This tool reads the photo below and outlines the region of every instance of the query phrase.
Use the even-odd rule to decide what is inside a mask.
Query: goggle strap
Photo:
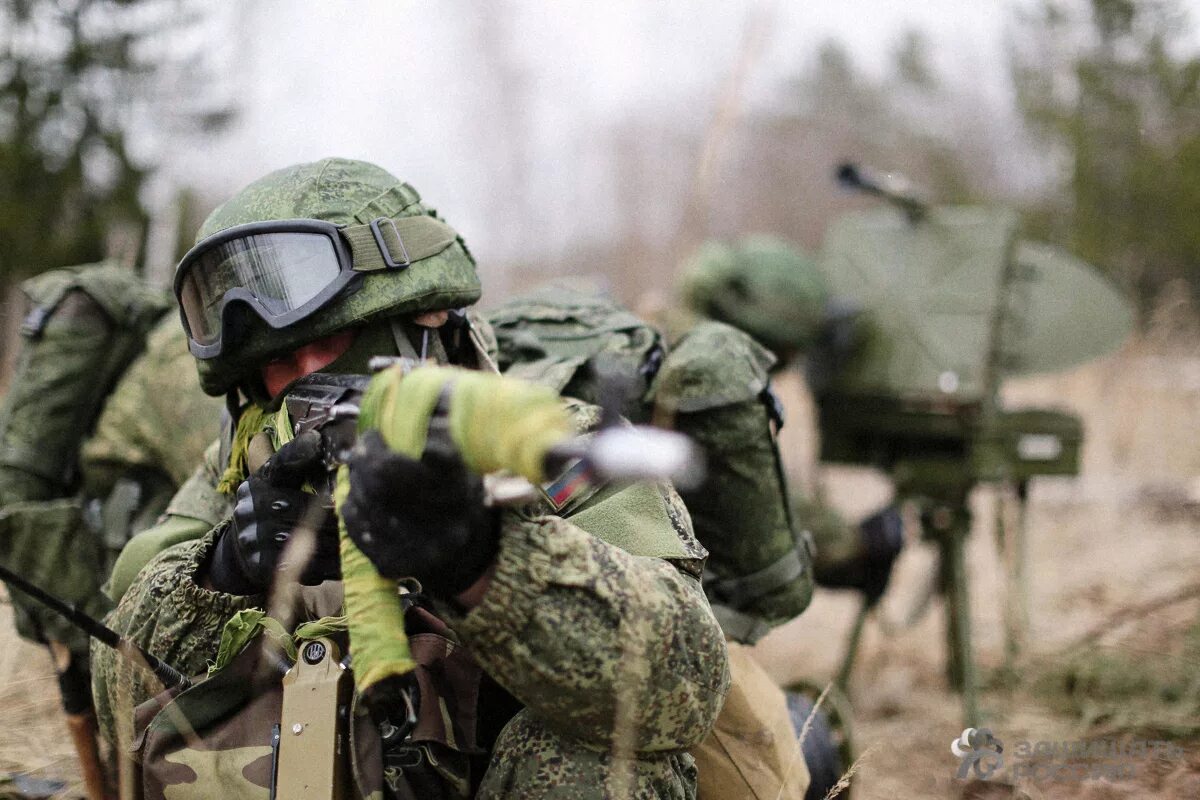
[[[441,220],[425,215],[395,218],[381,218],[370,224],[348,226],[340,231],[350,247],[355,271],[366,272],[405,267],[409,264],[434,256],[443,251],[457,240],[458,234],[453,228]]]

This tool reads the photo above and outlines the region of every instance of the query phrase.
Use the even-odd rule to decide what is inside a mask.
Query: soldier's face
[[[333,362],[350,348],[357,334],[357,330],[352,329],[338,332],[305,345],[291,353],[268,362],[260,371],[265,387],[272,398],[296,380],[317,371]]]

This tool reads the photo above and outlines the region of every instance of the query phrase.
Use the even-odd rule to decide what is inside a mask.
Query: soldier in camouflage
[[[83,289],[70,288],[27,348],[46,350],[25,363],[3,413],[3,479],[0,488],[6,562],[34,583],[99,614],[109,607],[100,590],[115,559],[133,535],[153,525],[217,431],[221,403],[203,394],[191,371],[179,372],[190,361],[185,338],[170,315],[162,317],[164,300],[126,269],[109,263],[50,272],[27,283],[34,307],[51,300],[38,290],[78,272]],[[16,594],[18,631],[32,639],[48,637],[87,657],[87,638],[56,614]],[[103,297],[102,288],[114,293],[111,303],[145,304],[145,330],[137,331],[131,322],[123,333],[131,341],[118,345],[109,340],[118,324],[100,305],[81,296],[85,290]],[[114,365],[112,382],[106,382],[104,352],[78,347],[79,337],[93,339],[96,348],[129,347],[131,363]],[[70,445],[64,454],[72,477],[62,481],[55,475],[56,449]],[[82,410],[56,408],[60,402],[95,406],[93,419],[79,419]],[[73,381],[87,384],[88,397],[74,395]],[[117,296],[128,285],[136,286],[137,297]],[[28,448],[18,440],[32,439]]]
[[[479,481],[454,457],[405,458],[367,440],[354,452],[345,527],[385,575],[417,577],[434,604],[418,602],[426,632],[478,666],[474,690],[427,696],[423,683],[419,705],[445,722],[439,741],[423,743],[419,762],[389,760],[396,743],[383,736],[383,778],[356,784],[360,796],[501,797],[694,797],[697,772],[687,749],[708,734],[730,682],[724,640],[699,584],[706,551],[695,541],[684,503],[667,483],[623,487],[570,485],[520,509],[485,513]],[[199,673],[224,654],[249,609],[262,608],[313,457],[305,436],[267,453],[250,420],[276,406],[294,381],[310,371],[363,373],[370,355],[400,355],[493,370],[486,325],[462,309],[478,300],[480,289],[473,260],[459,236],[422,203],[414,189],[369,163],[331,159],[277,171],[248,187],[209,216],[175,283],[203,385],[209,394],[238,393],[246,399],[229,455],[218,459],[224,486],[236,491],[234,514],[197,539],[170,545],[171,537],[197,530],[213,479],[195,481],[172,505],[192,511],[167,518],[175,532],[151,531],[125,571],[137,571],[108,620],[114,627],[185,672]],[[263,744],[208,740],[202,725],[169,763],[187,763],[162,786],[151,787],[146,796],[262,797],[268,779],[258,767]],[[125,741],[135,730],[130,708],[156,691],[145,675],[110,651],[93,652],[96,701],[107,734]],[[303,577],[337,606],[339,564],[319,545]],[[596,408],[576,403],[569,406],[580,431],[599,424]],[[150,721],[142,747],[170,723],[168,708]],[[316,232],[330,242],[315,249],[289,234]],[[179,696],[182,701],[223,675],[219,667],[213,677]],[[247,249],[256,254],[253,267],[238,259]],[[429,530],[440,530],[437,548],[428,545]],[[482,757],[480,768],[450,769]],[[444,666],[436,674],[464,674]],[[405,485],[428,490],[405,494]]]
[[[97,617],[112,607],[101,588],[118,553],[136,532],[153,524],[217,430],[219,403],[204,395],[189,368],[186,339],[166,310],[170,302],[128,269],[112,262],[48,271],[22,284],[31,306],[25,319],[20,367],[0,418],[0,530],[4,564],[36,586],[44,588]],[[23,636],[49,645],[58,674],[63,706],[89,797],[100,798],[105,780],[96,745],[86,636],[66,620],[18,591],[12,594],[17,630]]]
[[[818,498],[794,496],[789,500],[787,484],[773,446],[775,473],[766,472],[760,456],[757,473],[731,469],[731,475],[774,475],[774,480],[759,479],[763,492],[784,508],[775,527],[737,528],[736,513],[725,506],[726,524],[709,527],[694,507],[697,533],[711,552],[710,570],[725,569],[722,581],[705,583],[713,604],[732,603],[734,608],[722,618],[727,632],[736,640],[741,629],[731,628],[727,619],[757,618],[761,631],[786,620],[771,603],[770,580],[786,579],[777,562],[751,573],[750,547],[756,535],[783,547],[786,532],[795,531],[811,561],[812,573],[791,572],[793,585],[802,580],[805,591],[811,592],[811,579],[826,587],[860,589],[873,604],[883,592],[894,560],[904,542],[901,517],[891,506],[867,518],[855,529]],[[677,318],[674,327],[683,329],[683,347],[716,320],[735,327],[752,340],[741,346],[767,353],[758,359],[764,384],[768,373],[810,352],[842,326],[845,310],[831,300],[825,281],[814,262],[789,244],[771,237],[754,236],[730,244],[709,242],[687,264],[680,289],[686,306],[683,326]],[[721,720],[696,755],[702,774],[706,766],[734,774],[730,766],[747,758],[726,744],[738,723],[730,702],[721,718],[735,717],[724,731]],[[833,747],[825,747],[811,734],[803,743],[812,781],[806,797],[822,797],[837,781],[844,766],[829,762]],[[729,654],[735,689],[741,683],[763,698],[781,694],[748,651],[733,645]],[[778,737],[787,731],[775,717],[773,730]],[[773,398],[775,423],[782,425],[782,414]],[[809,705],[796,696],[788,704],[803,709]],[[724,434],[718,427],[712,434],[718,442]],[[686,321],[689,317],[710,320],[696,324]],[[803,720],[792,719],[793,728]],[[743,443],[742,453],[752,449]]]
[[[832,334],[853,321],[853,311],[831,298],[823,276],[810,258],[791,245],[773,237],[754,236],[729,244],[712,242],[702,247],[688,264],[680,286],[688,316],[724,322],[741,330],[771,352],[770,369],[783,367],[824,344]],[[872,604],[881,596],[904,538],[899,513],[890,506],[869,517],[856,527],[847,524],[840,515],[818,498],[793,496],[790,509],[800,534],[815,541],[813,564],[816,583],[832,588],[859,589]],[[711,552],[710,568],[720,561],[717,545],[704,541]]]

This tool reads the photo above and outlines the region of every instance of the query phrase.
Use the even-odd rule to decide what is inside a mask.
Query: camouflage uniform
[[[706,732],[729,687],[721,634],[707,607],[698,579],[704,552],[692,535],[690,521],[677,495],[668,486],[637,485],[620,490],[597,488],[570,499],[566,519],[545,507],[507,515],[495,579],[482,604],[466,615],[447,619],[487,673],[526,705],[498,739],[480,797],[593,797],[610,770],[615,701],[625,686],[633,686],[635,776],[633,797],[693,797],[694,767],[684,750]],[[169,547],[142,570],[109,619],[109,624],[187,674],[201,673],[216,652],[224,624],[239,610],[263,606],[265,597],[241,597],[209,591],[192,580],[212,547],[215,531],[198,540]],[[156,692],[154,681],[107,648],[95,648],[92,658],[100,729],[111,738],[122,720],[132,720],[132,708]],[[576,794],[550,794],[557,781],[588,775]],[[649,642],[640,659],[631,657],[631,641]]]
[[[686,748],[706,735],[729,687],[724,639],[699,587],[704,551],[694,539],[685,506],[669,486],[640,484],[623,488],[601,486],[575,492],[552,503],[505,512],[492,582],[481,603],[466,614],[444,608],[445,619],[487,675],[511,694],[521,706],[494,743],[479,797],[581,797],[621,796],[693,798],[696,774]],[[108,620],[117,629],[186,673],[199,673],[215,655],[224,624],[239,610],[262,605],[265,599],[210,592],[196,581],[225,523],[201,538],[166,548],[139,571]],[[346,326],[346,314],[363,321],[382,305],[390,316],[470,303],[478,293],[473,264],[460,244],[416,263],[402,273],[369,277],[330,312],[318,312],[298,331],[284,330],[273,346],[285,350]],[[277,173],[250,187],[237,200],[252,208],[261,203],[260,219],[296,217],[295,210],[278,211],[278,194],[302,196],[296,205],[333,202],[364,180],[379,180],[379,169],[356,162],[330,160]],[[153,693],[141,673],[107,650],[96,649],[93,660],[97,706],[107,735],[128,731],[131,707]],[[359,217],[396,216],[395,198],[401,197],[401,213],[426,214],[415,191],[385,175],[394,184],[384,186]],[[257,792],[240,777],[231,782],[214,774],[190,778],[206,795]],[[225,391],[233,381],[209,362],[201,361],[201,381],[209,392]],[[253,376],[266,354],[241,351],[226,362]],[[599,417],[592,408],[573,406],[580,429],[592,428]],[[221,225],[221,208],[208,225]],[[629,734],[614,742],[614,730]]]

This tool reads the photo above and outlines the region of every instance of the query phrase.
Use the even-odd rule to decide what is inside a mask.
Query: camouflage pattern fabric
[[[126,369],[104,400],[93,431],[78,449],[83,498],[19,504],[4,509],[6,563],[45,588],[100,615],[110,608],[100,590],[112,563],[132,534],[154,523],[207,444],[216,434],[220,404],[200,391],[177,317],[164,315],[145,338],[145,349]],[[78,292],[67,292],[34,347],[66,346],[78,338],[87,338],[104,347],[110,336],[124,336],[131,341],[116,346],[129,349],[141,334],[110,332],[114,323],[98,313],[124,301],[115,289],[94,305],[78,302]],[[66,644],[75,653],[86,656],[89,645],[86,636],[51,611],[21,596],[16,600],[18,631],[30,638],[46,637]],[[68,369],[88,375],[103,354],[71,350],[56,357],[37,374],[25,374],[23,386],[50,401],[66,392],[55,370]],[[113,279],[122,287],[138,279],[115,267],[103,266],[81,274],[90,294],[108,286]],[[154,314],[161,314],[162,304],[158,295],[138,286],[138,303],[146,304]],[[79,442],[79,430],[59,434],[25,426],[55,442],[67,434]],[[51,418],[59,412],[36,402],[30,409]],[[37,280],[63,282],[57,272]]]
[[[673,490],[666,489],[646,527],[673,530],[686,557],[671,562],[636,554],[637,540],[626,542],[629,552],[602,540],[605,515],[620,519],[624,491],[597,494],[594,502],[609,509],[595,519],[595,536],[540,507],[507,512],[493,582],[481,605],[462,617],[446,611],[453,629],[485,671],[527,707],[526,717],[546,729],[535,741],[567,740],[571,747],[566,752],[495,749],[489,773],[496,771],[497,788],[479,796],[498,797],[513,780],[533,780],[523,797],[564,796],[531,771],[540,758],[544,766],[588,751],[586,770],[614,772],[614,762],[599,755],[612,749],[627,753],[634,764],[632,782],[631,797],[686,797],[675,788],[692,786],[691,760],[682,751],[705,736],[720,708],[729,683],[724,640],[696,578],[705,553],[692,535],[690,521]],[[232,597],[202,589],[193,579],[210,553],[217,529],[198,540],[167,549],[142,570],[107,621],[185,673],[200,673],[215,654],[223,625],[239,610],[262,605],[264,597]],[[109,650],[97,648],[93,654],[94,685],[102,733],[125,741],[130,732],[133,706],[154,694],[153,680]],[[603,796],[603,782],[590,784],[593,798]]]
[[[210,554],[219,527],[198,541],[190,541],[165,550],[143,569],[107,619],[108,624],[186,675],[204,674],[209,659],[214,658],[224,624],[239,610],[263,606],[266,598],[233,596],[209,591],[192,580]],[[111,648],[96,646],[91,653],[93,691],[100,731],[109,741],[127,744],[132,741],[133,710],[141,703],[159,693],[163,688],[151,673],[130,663]]]
[[[653,753],[685,748],[704,735],[720,707],[729,683],[724,643],[697,582],[662,560],[630,555],[554,516],[512,520],[506,526],[492,584],[482,603],[465,616],[448,620],[486,672],[523,702],[546,726],[596,749],[608,750],[624,722],[629,730],[631,751]],[[623,711],[630,719],[617,721]]]
[[[176,315],[168,314],[149,334],[145,351],[129,368],[106,402],[93,434],[83,445],[82,459],[86,485],[94,496],[106,496],[118,479],[132,470],[161,471],[173,488],[181,486],[200,462],[207,446],[217,437],[222,402],[201,392],[183,330]]]
[[[769,352],[742,332],[721,323],[706,320],[696,325],[670,350],[647,395],[656,419],[672,420],[675,429],[690,436],[706,453],[707,475],[701,487],[682,494],[701,541],[710,552],[705,585],[719,619],[731,639],[752,644],[772,627],[798,616],[809,604],[813,589],[810,550],[793,529],[787,494],[775,440],[773,396],[769,394],[769,369],[775,361]]]
[[[14,495],[15,482],[7,480],[0,484],[0,502],[41,500],[70,495],[78,489],[78,457],[81,440],[93,427],[104,403],[120,376],[143,348],[146,334],[169,307],[166,298],[142,285],[137,275],[114,264],[100,264],[54,270],[23,282],[21,289],[28,299],[28,311],[22,325],[22,343],[19,363],[0,415],[0,465],[5,473],[20,471],[43,480],[40,494]]]
[[[105,592],[114,602],[119,601],[140,571],[156,556],[168,548],[183,542],[197,540],[232,513],[231,499],[215,490],[222,471],[219,462],[220,442],[213,442],[205,451],[203,461],[183,484],[171,499],[162,518],[153,526],[140,532],[128,541],[114,563]]]
[[[528,711],[522,711],[513,718],[503,731],[495,749],[497,754],[487,772],[477,798],[552,798],[556,800],[594,800],[619,797],[634,800],[695,800],[697,772],[693,758],[687,752],[671,752],[625,760],[615,759],[610,752],[590,748],[571,738],[560,735]]]
[[[106,555],[97,532],[86,521],[81,502],[77,497],[39,502],[11,503],[0,509],[0,535],[4,542],[3,558],[6,566],[66,601],[97,617],[102,616],[111,607],[100,590],[105,574]],[[73,655],[86,659],[89,647],[88,636],[59,615],[18,591],[11,593],[18,633],[31,640],[57,642],[66,646]]]
[[[500,350],[499,363],[511,375],[545,383],[567,395],[598,399],[600,388],[590,365],[604,359],[606,369],[619,368],[625,377],[654,376],[622,410],[635,421],[663,423],[691,436],[706,452],[708,476],[702,487],[682,495],[700,540],[709,551],[707,589],[715,612],[730,639],[752,643],[774,626],[799,615],[809,603],[813,589],[810,548],[793,531],[786,489],[778,461],[768,377],[776,358],[747,334],[720,322],[692,318],[663,358],[660,337],[650,326],[607,297],[550,286],[519,297],[488,314],[497,333]]]
[[[271,669],[263,655],[278,652],[279,641],[265,641],[261,625],[255,631],[217,672],[182,692],[173,691],[170,708],[162,696],[148,700],[135,710],[137,737],[134,744],[141,769],[141,786],[145,800],[175,800],[188,797],[209,798],[219,786],[227,797],[260,796],[272,785],[272,727],[280,722],[284,691],[280,681],[260,681],[259,676]],[[461,727],[443,715],[443,709],[455,709],[468,702],[473,709],[481,674],[466,650],[440,635],[427,632],[409,636],[423,697],[438,699],[420,706],[415,729],[406,744],[384,748],[362,698],[352,698],[348,711],[350,764],[349,771],[355,797],[383,798],[385,784],[402,800],[461,800],[469,795],[468,765],[477,751],[472,717]],[[324,636],[344,650],[345,618],[328,618],[299,628],[291,648]],[[418,775],[396,767],[396,761],[412,768],[415,754],[425,761]]]
[[[200,520],[208,521],[208,528],[213,527],[232,512],[230,498],[217,492],[215,487],[219,481],[224,469],[220,462],[221,452],[221,443],[215,440],[203,451],[203,459],[175,494],[168,505],[165,514],[170,515],[184,516]]]
[[[56,269],[25,281],[21,287],[28,304],[23,323],[20,358],[0,415],[0,506],[5,510],[0,527],[0,559],[32,582],[97,610],[105,609],[98,589],[106,571],[106,556],[99,541],[102,521],[84,513],[85,503],[79,495],[79,449],[82,438],[91,429],[113,384],[142,348],[145,332],[167,308],[166,298],[143,287],[135,273],[111,263]],[[53,612],[17,591],[12,598],[17,632],[28,640],[61,642],[76,654],[87,652],[87,638]]]
[[[686,305],[699,315],[727,323],[749,334],[783,360],[814,345],[825,319],[826,304],[830,294],[826,279],[814,260],[789,243],[771,236],[755,235],[730,243],[706,242],[685,266],[680,289]]]
[[[620,411],[628,418],[639,421],[644,415],[641,395],[663,355],[662,337],[658,332],[630,312],[603,295],[586,293],[557,286],[547,286],[526,293],[490,312],[488,318],[495,332],[499,350],[498,365],[504,374],[548,385],[563,395],[591,403],[600,403],[597,381],[588,366],[601,362],[604,369],[638,381]]]

